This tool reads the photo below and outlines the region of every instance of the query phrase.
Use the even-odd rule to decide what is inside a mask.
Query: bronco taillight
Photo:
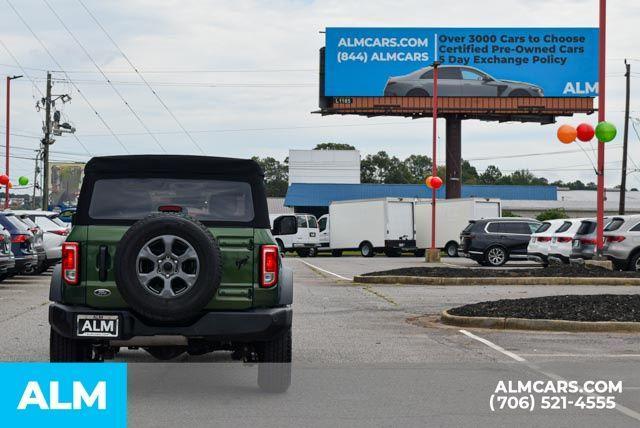
[[[278,282],[279,256],[279,249],[277,245],[264,245],[259,248],[261,253],[260,260],[261,260],[260,267],[260,283],[261,287],[272,287]]]
[[[607,236],[606,239],[609,242],[621,242],[625,240],[625,237],[623,236]]]
[[[62,246],[62,259],[61,263],[62,267],[62,278],[68,285],[76,285],[79,281],[79,243],[75,242],[65,242]]]
[[[558,237],[557,240],[558,242],[565,243],[572,242],[573,239],[570,237]]]

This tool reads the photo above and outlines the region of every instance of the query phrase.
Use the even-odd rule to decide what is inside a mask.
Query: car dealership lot
[[[618,426],[633,426],[640,410],[640,376],[636,370],[640,357],[637,336],[630,334],[549,333],[516,331],[470,330],[468,335],[456,328],[436,323],[437,315],[445,308],[484,300],[541,296],[550,294],[639,293],[638,287],[551,286],[469,286],[355,285],[336,276],[347,278],[365,272],[419,264],[421,259],[408,257],[396,258],[327,257],[305,258],[287,257],[284,262],[293,268],[296,277],[294,300],[294,381],[285,401],[295,400],[294,416],[301,424],[312,425],[313,418],[333,418],[344,424],[353,415],[349,409],[366,418],[384,418],[388,411],[402,412],[410,426],[430,415],[437,424],[471,425],[478,418],[495,418],[488,408],[489,398],[499,380],[546,380],[550,378],[623,380],[623,394],[616,399],[630,412],[568,410],[555,413],[534,413],[544,424],[554,421],[560,424],[569,417],[588,426],[605,423]],[[211,414],[225,412],[227,423],[256,422],[258,408],[266,418],[260,420],[262,425],[277,425],[283,421],[277,399],[267,397],[272,405],[264,405],[265,396],[256,392],[253,376],[243,374],[243,365],[237,363],[224,371],[209,364],[161,364],[143,351],[123,350],[117,358],[121,361],[147,363],[130,365],[130,418],[133,426],[151,424],[148,414],[162,415],[162,423],[155,419],[155,426],[176,425],[186,413],[193,422],[204,422]],[[46,361],[48,357],[48,333],[47,312],[49,275],[11,278],[0,284],[0,327],[4,333],[0,356],[2,361]],[[184,356],[178,361],[196,363],[230,360],[229,355],[217,353],[200,356]],[[514,412],[499,414],[500,425],[522,421]],[[374,404],[390,397],[398,401],[385,410]],[[444,263],[477,266],[465,259],[444,259]],[[426,325],[418,325],[410,319],[428,314]],[[177,401],[168,395],[177,388],[183,393]],[[249,403],[257,405],[255,414],[243,411]],[[233,404],[235,395],[243,398],[242,406]],[[310,404],[319,400],[323,408]]]

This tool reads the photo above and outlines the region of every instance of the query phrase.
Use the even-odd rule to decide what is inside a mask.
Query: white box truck
[[[497,199],[473,198],[465,198],[461,199],[438,199],[436,205],[436,247],[444,250],[447,256],[456,258],[458,254],[459,238],[460,234],[467,225],[470,220],[501,217],[501,201]],[[431,246],[431,230],[432,200],[420,199],[414,203],[414,212],[416,235],[416,247],[423,251]]]
[[[330,203],[329,213],[319,218],[320,240],[320,251],[332,251],[333,256],[340,256],[344,250],[359,250],[364,257],[370,257],[382,252],[389,256],[398,256],[404,251],[415,251],[414,206],[414,199],[391,198],[344,201],[337,201]]]

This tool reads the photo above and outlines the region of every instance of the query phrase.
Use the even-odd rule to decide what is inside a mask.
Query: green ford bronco
[[[258,363],[258,384],[265,390],[282,391],[288,388],[290,379],[293,279],[291,270],[284,267],[270,227],[262,170],[254,161],[214,157],[145,155],[97,157],[87,163],[72,230],[63,246],[62,262],[53,273],[50,289],[50,360],[57,362],[101,361],[113,357],[121,347],[142,348],[156,358],[168,360],[185,353],[197,355],[220,350],[230,351],[233,359]],[[298,226],[285,217],[274,225],[273,234],[295,234]]]

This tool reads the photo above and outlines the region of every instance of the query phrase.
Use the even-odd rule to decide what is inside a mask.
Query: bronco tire
[[[291,328],[289,328],[280,336],[268,342],[259,343],[257,347],[259,361],[258,370],[258,385],[263,391],[277,393],[285,392],[289,387],[291,383],[292,340]]]
[[[50,330],[50,362],[81,362],[100,361],[96,358],[94,358],[93,353],[92,344],[89,342],[81,340],[67,338],[59,334],[52,328]]]
[[[152,321],[165,322],[185,321],[194,318],[214,296],[220,284],[222,267],[221,262],[221,252],[215,239],[203,224],[194,219],[184,215],[175,213],[156,213],[143,218],[130,227],[118,244],[115,257],[115,276],[117,287],[122,296],[135,312]]]

